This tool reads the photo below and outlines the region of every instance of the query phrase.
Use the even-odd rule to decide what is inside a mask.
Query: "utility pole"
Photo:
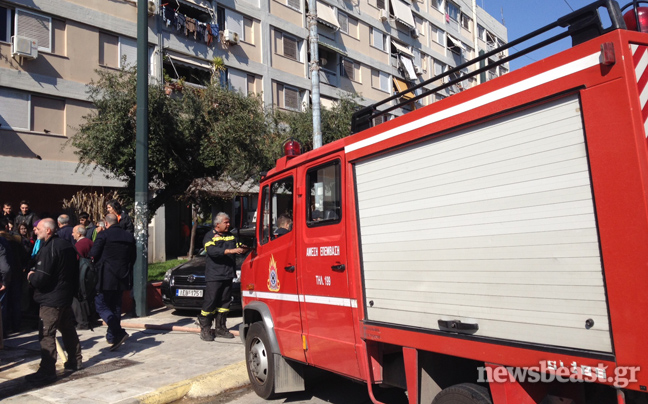
[[[316,0],[308,0],[308,4],[309,12],[307,18],[309,29],[309,43],[311,59],[309,69],[311,74],[312,90],[311,88],[313,121],[313,150],[322,146],[320,95],[319,59],[318,50],[317,15]]]
[[[146,302],[146,288],[148,273],[148,145],[148,35],[148,1],[137,1],[137,81],[136,85],[137,97],[136,124],[136,165],[134,222],[137,254],[134,270],[133,295],[137,316],[145,316],[147,311]]]

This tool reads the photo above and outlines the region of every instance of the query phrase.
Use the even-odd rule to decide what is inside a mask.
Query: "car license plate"
[[[176,292],[176,296],[183,297],[202,297],[203,295],[203,290],[197,289],[199,290],[193,289],[177,289]]]

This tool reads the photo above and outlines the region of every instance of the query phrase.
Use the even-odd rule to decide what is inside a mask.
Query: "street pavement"
[[[58,381],[46,386],[35,386],[25,381],[24,376],[37,371],[40,360],[40,350],[37,331],[12,335],[5,342],[4,350],[0,350],[0,399],[4,403],[72,403],[78,404],[105,403],[169,403],[185,397],[197,398],[213,396],[226,391],[244,386],[248,383],[244,360],[244,347],[236,331],[241,321],[240,317],[229,318],[227,324],[236,336],[233,340],[219,338],[212,342],[200,341],[199,328],[195,321],[195,314],[180,315],[173,310],[163,308],[154,310],[148,317],[123,318],[122,325],[131,336],[120,348],[111,353],[105,337],[106,326],[95,327],[94,331],[86,330],[78,331],[82,349],[84,369],[76,372],[64,372],[63,361],[60,357],[57,363]]]

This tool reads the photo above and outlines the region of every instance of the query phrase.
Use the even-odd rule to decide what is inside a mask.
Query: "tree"
[[[321,108],[321,120],[322,144],[326,144],[345,137],[351,135],[351,120],[352,114],[360,108],[361,97],[352,94],[348,95],[341,95],[340,99],[335,102],[332,109]],[[303,150],[312,150],[313,146],[313,136],[312,109],[308,108],[304,113],[298,113],[276,109],[273,118],[276,127],[280,127],[281,122],[289,128],[283,140],[290,136],[301,143]],[[275,135],[282,132],[278,129],[273,131]]]
[[[226,177],[242,181],[259,172],[268,157],[260,145],[267,142],[267,120],[261,100],[254,96],[246,96],[215,84],[213,79],[205,88],[184,87],[181,96],[166,96],[163,86],[149,85],[149,181],[155,194],[148,204],[151,218],[155,211],[173,196],[184,195],[194,179],[207,177],[218,178]],[[97,71],[99,78],[90,83],[88,92],[90,101],[94,102],[95,110],[85,117],[77,133],[69,142],[76,150],[81,168],[88,166],[99,168],[107,176],[124,181],[127,185],[128,195],[133,195],[135,178],[136,100],[136,72],[134,66],[115,72]]]

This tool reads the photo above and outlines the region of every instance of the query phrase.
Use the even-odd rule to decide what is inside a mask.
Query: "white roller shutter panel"
[[[137,40],[125,37],[120,37],[119,40],[120,51],[119,52],[120,56],[120,60],[119,64],[120,68],[124,66],[122,58],[126,55],[126,60],[125,64],[131,66],[137,66]]]
[[[4,129],[23,130],[30,130],[30,95],[26,92],[5,88],[0,88],[0,128]]]
[[[244,24],[242,15],[238,13],[228,9],[225,10],[226,24],[226,29],[235,32],[239,34],[239,38],[242,42],[245,40],[244,35],[243,24]]]
[[[612,352],[607,305],[582,120],[578,96],[570,96],[555,101],[358,163],[356,169],[361,246],[366,296],[367,318],[372,321],[438,330],[438,320],[454,320],[479,324],[476,336],[603,352]],[[591,319],[595,325],[588,330],[584,324]]]
[[[49,17],[19,9],[15,9],[15,29],[16,35],[32,39],[36,39],[38,44],[38,51],[51,52],[52,33],[51,32],[51,18]]]
[[[232,90],[238,91],[242,93],[243,95],[247,95],[247,73],[236,69],[228,68],[228,76],[230,85]]]

